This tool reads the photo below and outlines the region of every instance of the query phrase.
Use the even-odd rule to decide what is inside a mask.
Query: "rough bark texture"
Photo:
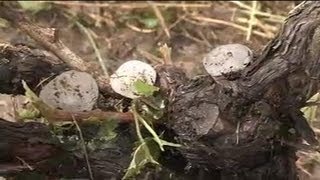
[[[175,68],[165,67],[156,68],[160,76],[159,83],[172,91],[168,93],[169,107],[166,117],[167,121],[162,127],[171,132],[166,135],[173,137],[184,147],[175,150],[171,149],[163,153],[162,160],[166,168],[159,170],[151,169],[143,173],[138,179],[146,177],[150,179],[165,179],[171,173],[175,173],[177,179],[231,179],[298,179],[295,163],[296,158],[295,153],[301,142],[302,138],[312,145],[318,145],[314,133],[302,115],[300,109],[310,97],[319,90],[320,66],[320,27],[320,2],[305,2],[291,12],[278,35],[266,47],[258,58],[243,72],[241,77],[225,84],[216,84],[210,76],[201,76],[190,80],[183,78],[183,73]],[[10,123],[0,120],[1,165],[7,164],[6,169],[12,169],[12,163],[16,163],[16,172],[21,170],[21,164],[15,157],[22,158],[39,171],[58,176],[81,177],[86,174],[86,166],[82,156],[77,155],[78,151],[68,152],[60,147],[60,143],[53,143],[53,138],[46,126],[39,123]],[[113,145],[106,149],[93,152],[89,154],[90,160],[95,178],[100,179],[120,178],[129,163],[134,140],[134,133],[131,126],[118,129],[121,135]],[[62,166],[49,166],[45,160],[65,153],[70,154],[73,163]],[[297,133],[290,133],[289,128],[294,128]],[[74,168],[73,175],[68,169]],[[173,164],[179,164],[180,168]],[[218,118],[213,118],[218,114]]]
[[[214,83],[210,77],[204,77],[190,82],[178,89],[176,100],[172,104],[170,113],[172,116],[169,125],[178,135],[180,143],[185,143],[186,145],[181,152],[189,160],[193,166],[213,170],[220,169],[223,177],[227,179],[262,179],[274,178],[279,179],[296,179],[296,170],[294,164],[295,159],[294,148],[286,145],[290,140],[300,136],[314,146],[318,143],[312,130],[299,110],[308,99],[318,91],[319,75],[319,2],[306,2],[291,12],[283,27],[275,39],[268,44],[259,58],[243,72],[242,77],[223,86]],[[197,134],[196,127],[204,121],[216,121],[208,133],[204,135]],[[211,112],[215,106],[219,107],[220,114],[218,119],[213,119]],[[297,130],[297,134],[290,134],[287,129],[293,127]]]

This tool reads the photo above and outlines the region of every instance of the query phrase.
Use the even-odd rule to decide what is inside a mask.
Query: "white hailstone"
[[[252,51],[246,46],[239,44],[230,44],[226,45],[222,45],[217,47],[210,52],[205,56],[203,60],[203,64],[207,72],[214,78],[214,77],[218,77],[225,74],[236,72],[238,72],[242,70],[251,62],[252,58]]]
[[[90,74],[73,70],[71,70],[62,73],[56,77],[43,87],[41,91],[39,96],[45,103],[54,107],[62,109],[68,111],[87,111],[92,110],[94,106],[97,101],[99,95],[99,91],[98,86],[94,78]]]
[[[139,97],[139,96],[135,90],[134,85],[134,81],[135,83],[138,79],[150,85],[154,85],[156,78],[156,72],[152,66],[144,62],[136,60],[132,60],[122,64],[115,72],[115,73],[110,76],[110,83],[113,90],[117,93],[125,97],[133,99]]]

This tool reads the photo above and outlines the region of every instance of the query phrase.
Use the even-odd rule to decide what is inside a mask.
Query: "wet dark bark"
[[[301,145],[302,139],[306,140],[312,147],[318,143],[313,132],[300,111],[306,100],[316,93],[319,89],[320,67],[320,27],[320,2],[313,1],[304,3],[291,12],[278,35],[268,44],[257,59],[243,72],[241,77],[225,84],[216,84],[210,76],[203,76],[188,80],[182,77],[178,70],[167,68],[158,68],[159,75],[164,74],[159,82],[164,86],[173,90],[167,113],[168,120],[162,127],[173,132],[176,140],[185,146],[176,150],[168,150],[163,155],[163,162],[168,169],[158,171],[151,169],[142,174],[150,179],[162,179],[173,171],[184,179],[213,179],[298,179],[295,163],[296,158],[295,153]],[[77,156],[77,152],[68,152],[60,147],[60,143],[55,143],[46,126],[39,123],[27,123],[22,125],[0,121],[1,165],[6,165],[14,163],[21,166],[15,157],[18,156],[27,160],[33,166],[40,171],[76,177],[86,175],[86,166],[82,156]],[[93,170],[96,178],[104,179],[114,177],[120,178],[129,163],[135,135],[130,126],[118,131],[123,133],[112,148],[90,153],[90,161],[93,165]],[[65,169],[75,168],[76,175],[49,165],[43,161],[58,155],[69,153],[76,165],[72,164],[65,165]],[[219,118],[214,118],[217,108],[219,114]],[[290,128],[296,129],[296,133],[291,133]],[[26,151],[31,146],[37,148]],[[37,151],[36,156],[29,155]],[[174,163],[178,163],[182,167],[177,167]],[[0,16],[6,16],[1,11]],[[204,131],[206,127],[208,131]]]
[[[268,44],[259,57],[243,73],[241,78],[227,84],[218,85],[213,82],[210,77],[204,77],[190,83],[178,89],[176,101],[172,103],[171,112],[172,118],[169,125],[178,135],[180,142],[188,145],[180,152],[196,167],[211,169],[220,169],[226,179],[265,179],[273,178],[280,179],[295,179],[296,171],[294,163],[295,159],[295,148],[289,145],[293,138],[295,143],[299,144],[299,136],[312,145],[318,145],[314,133],[299,110],[309,98],[319,90],[319,24],[320,2],[308,2],[292,11],[276,38]],[[216,121],[208,133],[202,136],[198,135],[196,129],[198,124],[204,124],[204,121]],[[209,111],[219,106],[219,119],[212,119],[213,115]],[[287,128],[294,128],[298,133],[290,134]],[[190,84],[197,84],[190,88]]]

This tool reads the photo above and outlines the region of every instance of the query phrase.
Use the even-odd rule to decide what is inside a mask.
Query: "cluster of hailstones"
[[[47,85],[43,87],[40,93],[40,98],[46,103],[56,108],[72,111],[87,111],[92,110],[98,98],[99,92],[97,84],[93,77],[88,73],[71,70],[61,74],[48,83]],[[220,78],[225,74],[242,71],[252,60],[252,51],[246,46],[239,44],[229,44],[227,45],[222,45],[217,47],[208,53],[203,59],[203,63],[205,70],[215,79]],[[137,60],[132,60],[124,63],[110,76],[110,83],[113,90],[117,93],[125,97],[133,99],[139,97],[135,91],[134,84],[137,80],[141,80],[150,85],[154,85],[157,75],[155,69],[150,65],[144,62]]]

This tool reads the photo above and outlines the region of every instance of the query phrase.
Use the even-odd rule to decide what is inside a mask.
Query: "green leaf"
[[[312,124],[312,122],[316,120],[317,113],[319,108],[318,107],[320,106],[309,106],[301,108],[301,110],[304,114],[304,116],[308,121],[308,122]],[[308,101],[308,102],[312,102],[319,103],[320,101],[320,93],[317,93],[311,97]]]
[[[154,120],[158,120],[163,117],[163,116],[165,112],[166,103],[164,99],[160,96],[162,95],[156,94],[158,95],[147,97],[149,98],[143,98],[143,97],[138,100],[140,100],[138,106],[139,104],[139,108],[143,111],[140,114],[144,119],[152,122]]]
[[[111,119],[109,120],[103,121],[99,131],[98,136],[103,138],[105,140],[110,140],[116,137],[117,135],[118,134],[114,131],[118,126],[118,124],[116,120]]]
[[[30,99],[30,101],[33,103],[35,103],[42,100],[28,87],[28,86],[24,80],[22,80],[22,84],[24,89],[25,89],[25,96]]]
[[[142,169],[149,163],[151,163],[155,165],[159,165],[159,163],[154,159],[158,159],[159,153],[159,149],[152,139],[148,138],[149,139],[145,139],[143,143],[142,143],[138,146],[133,154],[133,158],[130,164],[128,169],[127,169],[126,173],[122,179],[127,179],[131,178],[136,175],[139,174]]]
[[[180,147],[183,145],[179,144],[178,144],[166,141],[162,139],[160,139],[160,140],[162,144],[162,145],[167,146],[176,147]]]
[[[25,95],[29,100],[34,107],[35,108],[40,111],[40,114],[44,117],[52,117],[54,114],[54,108],[53,108],[42,101],[28,86],[24,80],[22,80],[22,84],[24,89],[25,89]]]
[[[36,13],[42,10],[49,10],[51,8],[51,4],[49,2],[37,1],[18,1],[18,2],[23,9],[29,11],[33,11],[31,12]]]
[[[161,151],[165,151],[164,150],[163,146],[170,146],[177,147],[181,147],[181,145],[165,141],[165,140],[160,139],[160,138],[153,129],[142,117],[138,115],[138,118],[139,120],[149,132],[153,137],[154,141],[157,142]]]
[[[135,90],[138,94],[146,97],[154,95],[152,94],[160,89],[159,88],[152,85],[148,84],[141,80],[136,80],[138,81],[135,81],[133,85]]]
[[[35,106],[30,106],[25,109],[21,109],[17,110],[18,116],[22,119],[33,119],[39,116],[40,115],[40,111],[37,109],[33,107]]]
[[[145,27],[151,29],[156,27],[157,25],[158,27],[158,19],[155,17],[151,17],[147,18],[143,18],[139,19],[140,22],[144,24]]]
[[[8,21],[4,20],[6,19],[0,18],[0,28],[3,28],[8,27],[9,24]]]

